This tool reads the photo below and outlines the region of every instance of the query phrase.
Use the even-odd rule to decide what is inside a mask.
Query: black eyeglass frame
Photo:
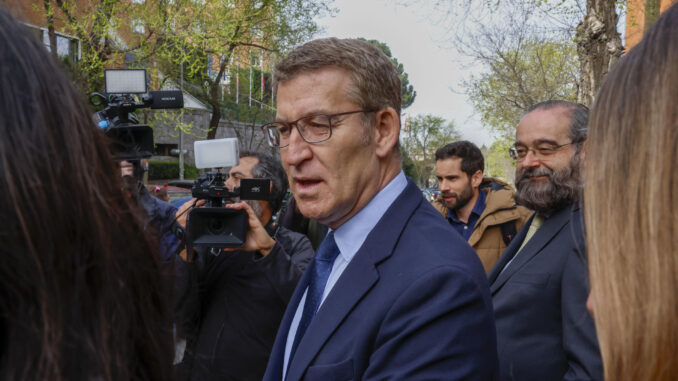
[[[575,142],[571,142],[559,145],[557,145],[547,148],[552,151],[546,154],[541,153],[539,148],[523,146],[528,150],[522,158],[518,155],[516,147],[519,144],[515,143],[512,147],[509,148],[509,156],[515,161],[520,161],[524,160],[527,155],[530,151],[533,151],[533,155],[537,157],[537,153],[539,150],[539,157],[546,157],[551,155],[563,147],[570,145],[578,144]]]
[[[370,113],[379,111],[378,109],[366,110],[360,109],[362,110],[357,110],[332,114],[313,114],[304,116],[294,121],[289,122],[283,121],[278,121],[265,124],[261,126],[262,132],[263,130],[271,147],[280,148],[286,148],[289,144],[283,145],[274,145],[270,133],[266,130],[273,129],[278,129],[274,126],[281,124],[290,129],[290,135],[293,126],[296,128],[303,140],[311,144],[323,142],[329,140],[331,137],[333,128],[332,119],[339,116],[349,115],[359,113]],[[328,123],[329,133],[327,137],[320,140],[311,141],[306,138],[299,127],[298,123],[299,121],[315,117],[327,117]]]

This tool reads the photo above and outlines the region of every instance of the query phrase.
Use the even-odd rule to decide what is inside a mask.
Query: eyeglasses
[[[309,143],[317,143],[328,140],[332,134],[332,122],[335,117],[359,113],[364,113],[375,112],[379,110],[356,110],[347,112],[325,115],[327,114],[316,114],[303,117],[295,121],[289,122],[279,121],[266,124],[261,127],[266,134],[269,145],[273,147],[283,148],[288,146],[290,137],[292,130],[292,126],[296,127],[303,140]]]
[[[551,143],[543,142],[534,147],[530,148],[523,145],[517,143],[512,147],[509,150],[510,157],[514,160],[519,161],[523,161],[527,155],[528,151],[532,151],[534,156],[544,158],[554,154],[556,152],[561,148],[569,145],[576,144],[573,142],[567,143],[560,145],[556,145]]]

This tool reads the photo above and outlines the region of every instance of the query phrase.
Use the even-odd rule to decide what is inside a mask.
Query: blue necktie
[[[319,307],[328,278],[335,260],[340,251],[337,246],[334,237],[334,232],[330,232],[324,239],[319,247],[315,256],[310,270],[312,271],[309,284],[302,316],[299,323],[291,350],[290,355],[289,365],[300,341],[315,315]]]

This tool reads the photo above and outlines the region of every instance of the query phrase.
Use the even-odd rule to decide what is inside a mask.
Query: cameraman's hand
[[[268,233],[255,213],[247,203],[243,201],[240,202],[226,205],[227,208],[246,211],[248,215],[248,222],[249,228],[246,239],[245,245],[239,248],[235,248],[223,249],[227,251],[241,250],[250,251],[258,251],[263,256],[267,256],[275,245],[275,241]]]
[[[179,210],[175,214],[175,219],[177,223],[184,229],[186,229],[186,224],[187,216],[190,210],[194,207],[203,206],[206,202],[203,200],[199,200],[192,198],[183,204]],[[185,247],[179,254],[182,259],[187,262],[193,262],[196,252],[192,251],[189,256]]]
[[[189,211],[194,207],[199,207],[205,205],[205,200],[197,200],[196,198],[192,198],[183,204],[179,210],[175,213],[175,217],[177,222],[182,228],[186,229],[186,222]]]

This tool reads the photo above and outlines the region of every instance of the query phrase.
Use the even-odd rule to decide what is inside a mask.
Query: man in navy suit
[[[511,155],[517,163],[516,174],[516,202],[536,212],[507,248],[488,275],[493,300],[497,330],[498,351],[502,380],[602,380],[602,368],[593,320],[584,306],[589,293],[583,217],[578,204],[582,187],[580,168],[589,110],[585,106],[563,101],[547,101],[532,106],[523,117],[517,128],[515,145],[511,148]]]
[[[496,343],[489,290],[481,263],[468,245],[423,197],[420,190],[402,172],[399,145],[401,86],[398,74],[392,63],[379,49],[366,42],[330,38],[310,42],[296,49],[276,66],[274,75],[277,92],[277,121],[264,126],[271,145],[278,147],[298,207],[302,214],[331,228],[296,289],[281,323],[264,380],[353,380],[396,379],[419,380],[493,380],[497,375]]]

